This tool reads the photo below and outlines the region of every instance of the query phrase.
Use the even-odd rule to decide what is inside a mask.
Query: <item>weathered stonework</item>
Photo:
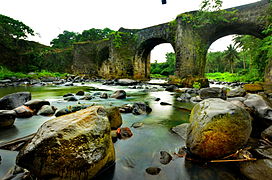
[[[174,21],[142,29],[127,29],[121,28],[118,32],[122,36],[118,39],[113,37],[106,41],[92,42],[84,44],[76,44],[74,50],[73,73],[88,73],[94,76],[98,75],[105,78],[123,78],[146,79],[150,78],[150,51],[157,45],[164,43],[170,43],[174,48],[176,55],[176,69],[175,74],[178,78],[197,77],[204,77],[204,72],[207,52],[209,47],[213,42],[222,37],[233,34],[246,34],[261,38],[263,37],[262,31],[265,23],[263,18],[269,5],[269,0],[262,0],[262,1],[228,9],[226,11],[237,9],[237,13],[231,14],[226,13],[225,18],[230,20],[231,21],[221,21],[214,24],[202,24],[200,28],[194,28],[193,23],[184,21],[181,14]],[[194,16],[196,11],[185,13]],[[116,43],[117,39],[119,43],[117,47]],[[103,51],[103,49],[107,47],[107,51]],[[106,53],[100,56],[99,53]]]

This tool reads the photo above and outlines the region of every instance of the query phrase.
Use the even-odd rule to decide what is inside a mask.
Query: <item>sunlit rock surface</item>
[[[114,162],[115,158],[115,154],[113,145],[110,134],[110,124],[105,109],[101,106],[94,106],[83,110],[56,118],[46,122],[41,126],[32,140],[22,149],[17,157],[17,164],[22,167],[27,169],[37,177],[43,179],[89,179],[93,177],[104,167]]]
[[[207,99],[201,102],[194,107],[191,114],[190,121],[191,122],[188,128],[187,135],[186,144],[192,154],[204,159],[213,159],[217,158],[233,153],[244,145],[247,141],[250,135],[252,129],[251,124],[252,119],[247,111],[229,102],[216,98],[210,98],[212,99]]]

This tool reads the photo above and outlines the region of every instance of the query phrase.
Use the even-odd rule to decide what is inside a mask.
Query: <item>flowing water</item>
[[[89,101],[83,100],[78,101],[82,104],[110,106],[122,106],[120,105],[136,102],[147,102],[152,109],[151,113],[147,115],[122,114],[123,122],[122,127],[130,127],[133,133],[132,137],[128,139],[115,141],[116,162],[115,166],[101,175],[98,179],[113,180],[127,180],[131,179],[136,180],[150,179],[163,180],[208,180],[243,179],[236,168],[231,164],[197,164],[186,161],[182,158],[178,158],[172,154],[185,145],[184,140],[177,135],[171,132],[171,128],[182,123],[188,122],[190,112],[182,111],[179,107],[190,109],[194,106],[190,103],[182,103],[175,101],[176,94],[164,91],[162,87],[158,86],[149,86],[149,90],[137,89],[129,89],[128,87],[114,86],[105,86],[98,83],[79,85],[71,87],[60,86],[34,87],[16,87],[0,88],[0,97],[14,92],[29,91],[32,93],[32,99],[44,99],[49,100],[51,104],[59,108],[77,104],[79,102],[68,102],[64,101],[62,96],[67,93],[75,93],[81,89],[91,94],[98,92],[106,92],[110,94],[116,90],[122,89],[126,91],[128,97],[124,100],[110,99],[101,99],[98,97]],[[0,142],[6,142],[10,140],[28,135],[37,131],[41,124],[54,117],[34,116],[30,118],[17,118],[13,127],[5,130],[0,130]],[[15,164],[16,152],[0,150],[0,155],[3,157],[0,165],[0,178]],[[160,164],[160,151],[166,151],[174,156],[172,161],[166,165]],[[145,169],[149,167],[159,167],[162,171],[157,175],[150,175],[146,173]],[[136,122],[142,122],[143,126],[139,128],[134,128],[130,126]],[[159,105],[161,101],[173,104],[173,106],[165,106]],[[158,102],[154,100],[157,97],[162,100]]]

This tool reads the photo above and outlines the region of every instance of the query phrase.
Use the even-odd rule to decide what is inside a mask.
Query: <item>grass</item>
[[[164,75],[158,74],[150,74],[150,77],[153,78],[167,78],[169,77]]]
[[[28,73],[17,72],[13,72],[6,68],[7,67],[0,66],[0,80],[3,79],[11,78],[12,77],[19,78],[23,78],[38,79],[42,77],[65,77],[67,75],[66,73],[50,72],[43,70],[39,72],[30,73],[26,74]]]
[[[232,73],[226,72],[222,73],[218,72],[214,73],[206,73],[205,76],[206,78],[218,81],[231,82],[250,82],[263,81],[263,78],[260,78],[256,72],[254,71],[252,71],[246,74]]]

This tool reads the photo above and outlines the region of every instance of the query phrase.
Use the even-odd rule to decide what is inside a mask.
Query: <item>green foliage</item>
[[[125,32],[115,31],[117,32],[112,32],[110,35],[113,41],[113,43],[115,47],[116,48],[120,48],[125,45],[130,41],[133,40],[131,41],[136,41],[138,37],[137,35],[132,32]]]
[[[70,65],[72,61],[72,49],[60,49],[48,48],[44,48],[42,49],[30,51],[24,54],[22,54],[23,60],[27,61],[26,65],[22,65],[20,70],[24,72],[40,71],[44,70],[56,72],[65,72],[70,69]]]
[[[16,41],[20,39],[24,39],[29,35],[34,35],[34,31],[31,28],[20,21],[14,19],[10,17],[3,15],[0,14],[0,43],[11,49],[15,49],[17,48],[17,44]]]
[[[51,47],[58,48],[64,48],[71,47],[74,42],[76,42],[76,37],[77,39],[78,34],[74,32],[70,32],[65,30],[62,34],[59,34],[57,38],[54,39],[49,43],[53,46]]]
[[[97,41],[104,39],[109,39],[112,33],[116,32],[108,28],[100,29],[91,28],[93,29],[85,30],[81,33],[82,34],[73,32],[65,31],[61,34],[59,34],[57,38],[53,39],[50,43],[51,44],[53,48],[68,48],[72,46],[75,42]]]
[[[258,74],[258,70],[255,69],[251,71],[251,72],[244,75],[240,75],[239,73],[232,73],[226,72],[222,73],[218,72],[214,73],[207,73],[205,74],[206,78],[215,80],[219,81],[230,82],[248,82],[263,81],[263,77],[259,77]]]
[[[201,83],[200,82],[196,82],[196,80],[193,84],[193,88],[200,89],[201,87]]]
[[[153,78],[166,78],[168,77],[160,74],[151,74],[150,77]]]
[[[166,62],[162,63],[157,63],[157,61],[154,62],[156,63],[151,63],[151,74],[159,74],[165,76],[174,75],[175,69],[175,62],[176,60],[175,53],[166,53]]]
[[[13,72],[6,68],[7,67],[0,66],[0,79],[4,79],[13,77],[20,78],[24,78],[37,79],[43,77],[60,77],[62,78],[66,76],[67,75],[66,73],[62,73],[56,72],[54,73],[43,70],[42,71],[29,74],[28,74],[21,72]]]
[[[233,9],[232,11],[220,10],[222,6],[222,1],[220,0],[203,0],[201,4],[201,7],[199,11],[188,13],[184,13],[177,16],[182,22],[189,24],[191,24],[193,28],[198,29],[208,25],[211,25],[224,22],[232,22],[237,20],[237,17],[233,16],[236,14],[237,10]]]

